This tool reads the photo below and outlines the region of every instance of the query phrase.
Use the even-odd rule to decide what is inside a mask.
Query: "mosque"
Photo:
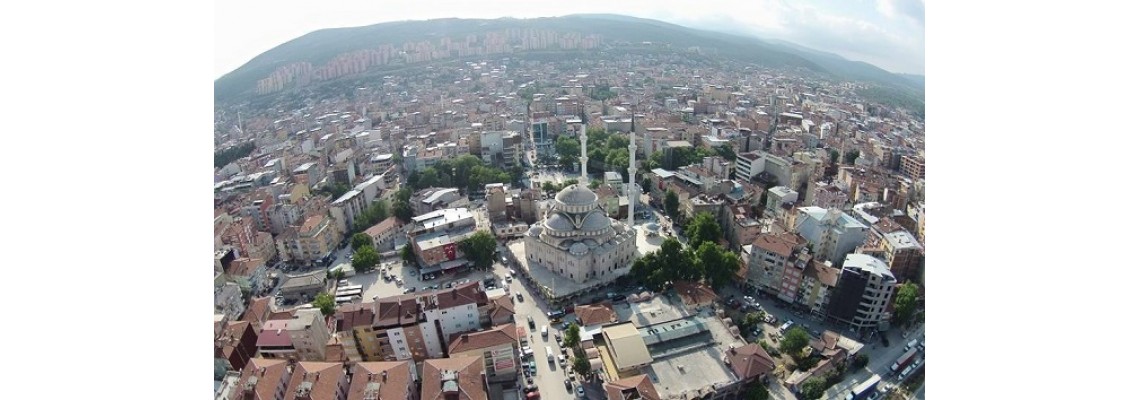
[[[628,272],[636,256],[637,248],[632,212],[626,212],[630,221],[626,223],[610,218],[598,202],[598,196],[588,188],[586,135],[584,125],[580,129],[579,139],[581,143],[581,177],[578,182],[563,189],[554,197],[552,206],[547,209],[543,218],[530,227],[524,237],[525,255],[530,266],[538,266],[578,284],[591,287],[607,283]],[[636,142],[631,131],[629,175],[631,182],[634,176]],[[626,188],[630,205],[636,204],[636,185],[630,184]]]

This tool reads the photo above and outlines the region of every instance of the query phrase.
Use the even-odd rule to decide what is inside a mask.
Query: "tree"
[[[649,191],[652,184],[651,180],[647,177],[641,181],[641,188],[643,192],[647,192]]]
[[[750,312],[744,316],[742,325],[746,330],[750,330],[763,321],[764,316],[763,312]]]
[[[699,248],[703,243],[708,242],[715,244],[718,243],[723,236],[721,229],[714,216],[708,212],[700,212],[689,222],[685,230],[685,233],[689,240],[689,245],[695,248]]]
[[[800,393],[804,399],[811,400],[819,399],[824,395],[826,388],[826,383],[821,377],[814,377],[805,381],[800,388]]]
[[[407,223],[411,221],[414,215],[414,212],[409,202],[407,201],[402,201],[398,199],[393,208],[393,215],[400,219],[405,223]]]
[[[746,400],[767,400],[769,397],[769,393],[766,387],[759,381],[754,381],[747,386],[745,391],[744,398]]]
[[[679,200],[677,194],[672,191],[673,190],[668,190],[665,196],[664,203],[664,207],[667,214],[671,217],[676,218],[679,205]]]
[[[686,250],[680,242],[675,238],[670,237],[664,241],[658,251],[658,256],[655,260],[656,265],[654,269],[662,272],[661,278],[665,278],[665,282],[680,280],[697,281],[703,276],[703,270],[702,266],[694,262],[693,256],[691,252]]]
[[[459,243],[459,247],[468,259],[474,263],[476,268],[483,269],[490,268],[493,262],[497,243],[493,236],[486,231],[478,231],[471,236],[463,240]]]
[[[573,362],[573,370],[580,376],[586,376],[590,371],[590,366],[589,362],[585,357],[581,357],[576,355]]]
[[[380,260],[379,255],[372,246],[364,246],[354,252],[352,263],[353,268],[358,272],[367,272],[373,270]]]
[[[845,164],[852,165],[854,164],[855,160],[859,158],[860,154],[859,150],[849,150],[844,156],[844,160]]]
[[[852,367],[856,369],[862,368],[867,365],[869,361],[869,357],[865,354],[857,354],[852,362]]]
[[[810,337],[804,328],[798,326],[794,326],[785,333],[783,338],[780,343],[780,351],[784,353],[795,354],[800,354],[803,348],[808,345]]]
[[[401,257],[408,265],[414,266],[418,265],[415,253],[411,243],[407,243],[401,250]]]
[[[326,292],[321,292],[323,293],[318,294],[312,303],[313,306],[320,309],[321,313],[325,316],[332,315],[335,311],[335,300],[332,295]]]
[[[548,181],[542,184],[542,190],[548,193],[552,192],[556,192],[558,189],[552,182]]]
[[[574,139],[566,135],[559,136],[555,143],[555,151],[559,158],[559,164],[564,168],[568,168],[572,166],[578,157],[579,149],[580,144]]]
[[[735,162],[736,158],[735,151],[732,146],[728,144],[717,146],[714,150],[719,156],[730,162]]]
[[[695,251],[695,261],[700,267],[703,272],[703,276],[707,284],[715,290],[720,288],[729,283],[740,267],[740,263],[739,259],[735,253],[709,241],[705,241]]]
[[[907,324],[912,320],[917,304],[918,289],[917,285],[912,282],[908,282],[899,286],[895,294],[894,317],[896,323],[903,324]]]
[[[364,233],[357,233],[351,236],[351,245],[353,250],[355,251],[364,246],[369,246],[373,244],[371,237]]]
[[[830,158],[830,162],[831,164],[835,164],[837,163],[840,156],[840,153],[836,150],[835,149],[831,149],[829,153]]]
[[[568,328],[567,328],[563,337],[563,346],[569,348],[573,348],[579,344],[580,340],[580,331],[579,326],[575,323],[571,323]]]

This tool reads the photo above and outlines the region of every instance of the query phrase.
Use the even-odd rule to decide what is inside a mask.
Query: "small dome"
[[[562,189],[555,197],[556,202],[570,206],[587,206],[595,204],[597,200],[597,195],[582,184],[575,184]]]
[[[593,232],[605,229],[611,225],[610,218],[605,215],[601,210],[594,210],[584,219],[581,230],[588,232]]]
[[[578,255],[582,255],[587,253],[588,247],[584,244],[580,242],[572,244],[569,250],[571,254]]]
[[[554,213],[547,218],[544,224],[546,228],[558,232],[566,232],[573,231],[574,227],[572,221],[562,213]]]

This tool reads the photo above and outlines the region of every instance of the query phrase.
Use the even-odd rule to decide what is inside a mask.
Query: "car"
[[[555,335],[554,335],[557,342],[562,342],[562,335],[561,331],[555,331]]]
[[[532,330],[532,331],[536,329],[536,325],[534,320],[532,316],[527,316],[527,319],[530,330]]]
[[[557,311],[551,311],[546,313],[547,317],[551,319],[560,318],[565,315],[565,312],[561,310],[555,310]]]
[[[407,287],[403,292],[404,294],[413,293],[414,293],[416,288],[414,287]]]
[[[572,391],[573,387],[570,380],[569,379],[565,379],[564,381],[564,385],[567,391]]]
[[[452,282],[447,282],[449,283],[444,284],[444,288],[446,289],[450,289],[452,286]]]
[[[585,392],[583,386],[579,385],[576,390],[576,395],[580,398],[585,398]]]
[[[516,296],[515,294],[516,299],[520,302],[523,302],[524,300],[524,296],[523,298],[522,292],[516,292]]]
[[[537,386],[530,384],[529,384],[524,388],[524,392],[527,393],[533,392],[538,390]]]

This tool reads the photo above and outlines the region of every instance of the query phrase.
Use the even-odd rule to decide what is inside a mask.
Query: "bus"
[[[891,370],[893,372],[899,372],[901,369],[903,367],[913,359],[917,352],[917,348],[912,348],[907,351],[892,365]]]
[[[343,296],[339,297],[335,297],[335,301],[337,305],[351,302],[353,300],[354,296]]]
[[[876,374],[867,380],[853,388],[846,396],[846,400],[860,400],[865,399],[874,392],[881,380],[880,376]]]
[[[352,289],[348,290],[339,290],[336,292],[334,297],[355,296],[362,296],[363,291],[359,289]]]
[[[337,291],[352,290],[361,290],[363,289],[363,285],[341,285],[336,288]]]

